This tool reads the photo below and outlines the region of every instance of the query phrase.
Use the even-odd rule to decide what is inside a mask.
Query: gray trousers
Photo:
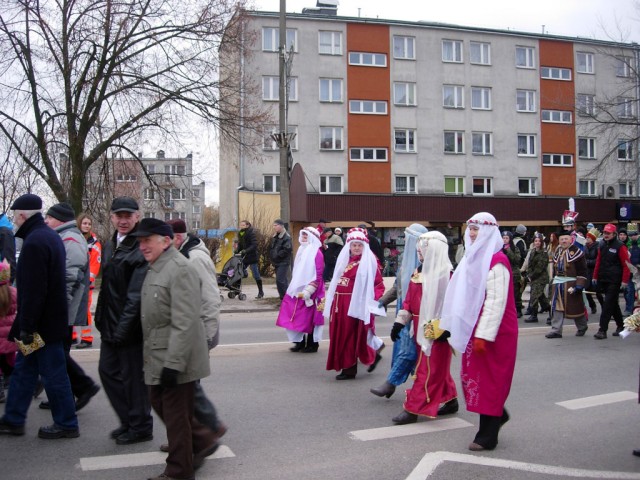
[[[560,311],[555,311],[552,318],[551,325],[551,332],[554,333],[562,334],[562,330],[565,318],[564,316],[564,312]],[[587,322],[585,315],[581,316],[573,319],[578,330],[579,331],[586,331],[588,327]]]

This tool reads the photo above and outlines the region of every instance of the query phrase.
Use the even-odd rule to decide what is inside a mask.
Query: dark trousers
[[[289,268],[289,264],[274,265],[276,280],[276,284],[280,299],[284,298],[289,283],[288,274]]]
[[[100,350],[99,373],[104,390],[119,419],[120,423],[134,433],[144,435],[152,432],[153,426],[153,421],[147,387],[144,383],[143,368],[142,344],[118,347],[106,342],[102,342]]]
[[[492,416],[480,414],[480,422],[479,429],[473,442],[482,446],[486,449],[491,450],[497,446],[498,442],[498,435],[501,427],[509,418],[507,411],[503,409],[503,416]]]
[[[183,383],[175,387],[167,388],[156,385],[149,386],[149,396],[154,410],[165,424],[166,428],[169,447],[164,474],[172,478],[181,479],[194,479],[193,454],[200,452],[211,446],[215,441],[215,437],[212,431],[203,425],[194,418],[194,392],[195,382]]]
[[[606,332],[612,315],[618,328],[622,328],[623,324],[622,313],[619,304],[619,295],[621,283],[619,282],[598,282],[598,287],[600,291],[604,293],[604,302],[601,313],[599,329],[604,332]]]
[[[194,415],[196,420],[208,428],[215,432],[219,429],[219,422],[216,410],[212,402],[207,397],[199,381],[196,381],[194,389]]]
[[[80,397],[92,387],[95,382],[86,374],[82,368],[70,355],[72,340],[73,326],[69,327],[69,335],[63,343],[64,345],[67,372],[71,385],[72,391],[75,397]]]

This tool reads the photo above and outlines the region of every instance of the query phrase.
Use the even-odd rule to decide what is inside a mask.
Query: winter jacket
[[[257,238],[253,227],[249,227],[245,229],[241,229],[238,235],[238,247],[236,253],[240,253],[243,258],[243,262],[244,266],[258,263],[258,257]]]
[[[142,286],[148,265],[139,249],[139,243],[136,237],[126,236],[116,249],[117,232],[105,245],[102,266],[103,271],[102,282],[95,315],[95,324],[101,335],[101,341],[121,345],[133,345],[142,343],[142,333],[140,321],[140,298]]]
[[[86,302],[88,297],[84,296],[86,290],[89,286],[89,260],[87,243],[83,235],[77,227],[75,220],[64,223],[54,229],[60,236],[64,244],[66,255],[66,287],[68,306],[69,325],[71,326],[75,324],[77,314],[80,311],[86,315],[87,307]]]
[[[325,281],[330,281],[333,275],[337,259],[339,254],[342,249],[344,244],[340,236],[333,234],[324,241],[325,250],[323,250],[325,267],[323,277]]]
[[[630,263],[635,266],[637,267],[640,263],[640,247],[638,243],[638,241],[630,241],[629,251],[630,257]]]
[[[16,252],[15,239],[13,233],[13,226],[11,222],[5,214],[0,214],[0,261],[6,258],[11,267],[11,283],[14,284],[16,273]]]
[[[529,278],[532,283],[546,284],[549,282],[548,263],[548,255],[545,249],[537,250],[534,248],[530,250],[528,268],[527,273]]]
[[[629,259],[629,254],[625,245],[615,237],[609,241],[603,241],[599,246],[597,259],[593,274],[592,279],[602,282],[615,283],[629,283],[630,272],[626,263]]]
[[[94,289],[95,282],[100,270],[102,258],[102,247],[95,233],[91,232],[86,239],[89,251],[89,268],[90,276],[89,280],[90,284],[90,289]]]
[[[282,232],[273,236],[271,240],[270,253],[270,258],[271,262],[274,266],[285,265],[289,265],[291,261],[292,244],[290,235],[284,230]]]
[[[8,286],[10,293],[10,306],[9,310],[5,316],[0,318],[0,354],[12,353],[17,351],[17,344],[14,342],[9,340],[9,334],[15,319],[17,310],[17,292],[16,287]]]

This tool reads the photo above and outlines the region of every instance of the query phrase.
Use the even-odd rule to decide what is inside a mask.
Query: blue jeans
[[[257,282],[257,281],[261,280],[260,272],[259,271],[259,267],[257,263],[253,263],[245,266],[249,268],[255,281]]]
[[[633,313],[634,306],[635,300],[635,286],[632,280],[627,283],[626,292],[624,296],[626,305],[625,311]]]
[[[49,342],[43,347],[27,356],[24,356],[18,351],[14,372],[11,376],[10,384],[5,411],[3,419],[8,424],[18,426],[25,424],[28,410],[34,393],[39,375],[43,383],[51,408],[51,413],[55,424],[61,428],[71,430],[79,428],[75,408],[75,403],[66,369],[65,353],[62,340],[57,342]]]
[[[387,377],[387,381],[393,385],[398,386],[404,383],[415,367],[417,356],[415,343],[410,334],[411,323],[408,323],[401,331],[398,339],[393,344],[393,348],[391,364],[391,369]]]

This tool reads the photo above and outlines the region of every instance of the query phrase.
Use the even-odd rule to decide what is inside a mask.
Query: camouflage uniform
[[[521,256],[519,250],[516,248],[504,248],[503,251],[507,256],[509,260],[511,266],[512,272],[512,276],[514,292],[514,297],[516,304],[516,308],[519,313],[522,309],[521,292],[521,274],[520,269],[521,263]]]
[[[549,302],[545,295],[544,290],[549,282],[548,265],[548,253],[543,249],[538,250],[532,249],[530,254],[527,273],[531,284],[530,302],[531,310],[531,317],[537,318],[538,304],[539,302],[543,310],[549,310]]]

